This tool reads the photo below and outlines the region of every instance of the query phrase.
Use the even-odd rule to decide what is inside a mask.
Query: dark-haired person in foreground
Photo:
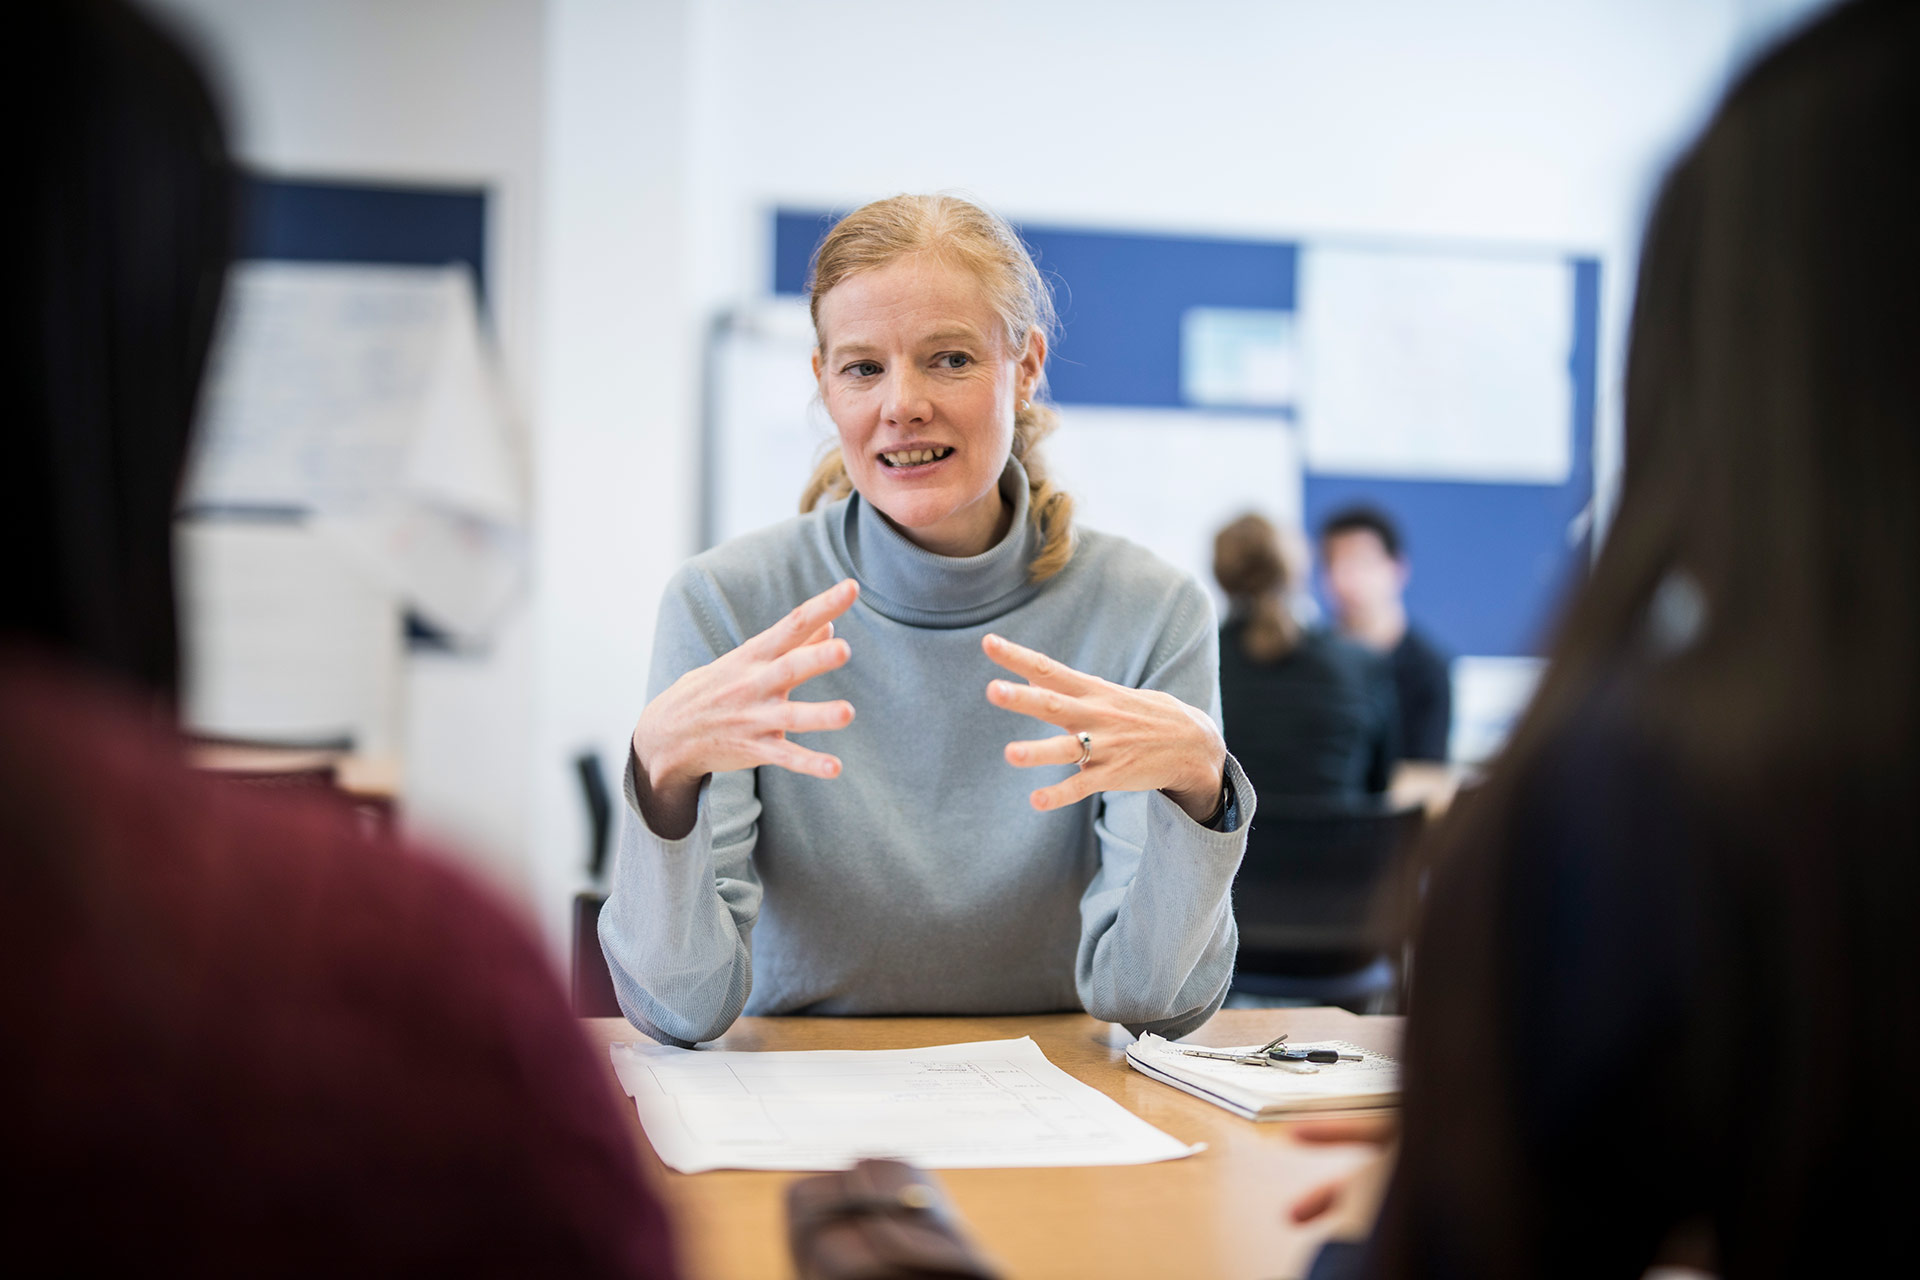
[[[1403,602],[1410,571],[1404,539],[1396,523],[1382,511],[1365,505],[1346,508],[1329,517],[1321,526],[1320,553],[1325,581],[1339,631],[1349,639],[1386,657],[1392,669],[1399,719],[1398,739],[1401,758],[1426,761],[1447,760],[1452,710],[1450,671],[1446,655],[1422,630],[1412,624]]]
[[[18,138],[26,169],[7,305],[16,397],[0,484],[6,551],[0,590],[0,960],[0,1093],[8,1110],[0,1159],[16,1184],[0,1213],[9,1264],[44,1273],[664,1276],[673,1272],[662,1211],[647,1189],[618,1103],[533,942],[488,898],[440,862],[357,832],[351,814],[326,803],[277,804],[190,771],[173,726],[176,663],[170,526],[193,411],[235,227],[235,182],[215,107],[190,60],[132,9],[101,0],[26,6],[14,21],[9,56],[32,71],[38,110]]]
[[[1407,1030],[1402,1149],[1365,1256],[1324,1253],[1318,1273],[1395,1277],[1639,1277],[1656,1258],[1690,1255],[1725,1278],[1902,1274],[1913,1268],[1912,1217],[1920,1192],[1920,802],[1920,234],[1920,5],[1887,1],[1842,5],[1744,74],[1663,185],[1646,238],[1628,357],[1624,486],[1618,516],[1594,572],[1561,626],[1537,700],[1481,793],[1446,836],[1419,940]]]

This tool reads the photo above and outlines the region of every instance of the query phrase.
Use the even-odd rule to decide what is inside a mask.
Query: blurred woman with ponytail
[[[1396,756],[1396,713],[1391,673],[1384,659],[1327,631],[1304,629],[1287,607],[1295,576],[1283,552],[1277,528],[1262,516],[1248,513],[1223,527],[1215,538],[1214,574],[1229,601],[1229,615],[1220,632],[1222,697],[1228,743],[1260,793],[1267,797],[1354,799],[1387,790]]]
[[[999,217],[954,196],[900,196],[866,205],[838,223],[817,252],[810,289],[818,387],[839,439],[805,487],[801,515],[697,556],[669,584],[655,636],[649,700],[631,741],[622,842],[600,935],[625,1013],[650,1036],[683,1045],[713,1038],[744,1014],[967,1014],[1084,1010],[1098,1017],[1176,1037],[1211,1017],[1228,987],[1237,940],[1228,897],[1255,799],[1218,730],[1218,667],[1211,606],[1198,584],[1132,543],[1073,526],[1071,498],[1052,482],[1039,447],[1057,423],[1043,396],[1053,317],[1048,289],[1017,234]],[[831,756],[793,739],[833,730]]]

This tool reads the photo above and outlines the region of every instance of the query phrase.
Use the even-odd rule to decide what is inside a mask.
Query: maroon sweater
[[[0,654],[0,1067],[0,1150],[15,1190],[0,1199],[7,1260],[80,1269],[131,1263],[139,1272],[663,1276],[674,1273],[663,1210],[647,1188],[607,1073],[586,1046],[538,949],[501,908],[445,864],[357,831],[351,815],[329,801],[268,797],[188,771],[173,740],[123,702],[73,675],[17,654]]]

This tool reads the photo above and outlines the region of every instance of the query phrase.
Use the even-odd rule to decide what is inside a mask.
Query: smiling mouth
[[[937,446],[930,448],[912,449],[881,453],[880,458],[884,465],[890,468],[907,468],[924,465],[944,459],[954,451],[948,446]]]

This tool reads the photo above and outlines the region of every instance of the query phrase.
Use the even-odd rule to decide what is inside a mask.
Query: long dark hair
[[[1730,950],[1727,1009],[1697,1009],[1688,1035],[1748,1043],[1760,1027],[1770,1048],[1740,1067],[1751,1100],[1739,1203],[1743,1255],[1721,1257],[1728,1275],[1779,1270],[1822,1231],[1884,1243],[1898,1231],[1865,1209],[1838,1224],[1809,1209],[1832,1191],[1813,1186],[1866,1127],[1915,1136],[1910,1074],[1920,1035],[1920,498],[1920,5],[1869,0],[1838,8],[1750,68],[1664,181],[1645,238],[1627,365],[1625,478],[1613,529],[1587,583],[1564,616],[1539,693],[1487,783],[1442,834],[1437,884],[1416,965],[1409,1026],[1406,1178],[1455,1186],[1450,1228],[1477,1275],[1516,1273],[1540,1209],[1522,1171],[1509,1097],[1524,1066],[1478,1055],[1516,1023],[1519,980],[1503,970],[1499,938],[1515,926],[1501,887],[1530,874],[1525,819],[1556,751],[1599,717],[1622,727],[1715,838],[1674,837],[1674,883],[1710,886],[1700,898],[1720,919],[1701,934]],[[1388,1273],[1407,1267],[1405,1225],[1390,1206],[1381,1244]],[[1426,1091],[1427,1078],[1474,1082],[1445,1099]],[[1644,1070],[1672,1069],[1671,1052]]]
[[[219,111],[203,78],[178,45],[130,7],[105,0],[26,5],[13,16],[11,44],[18,84],[32,84],[38,110],[16,130],[16,144],[26,151],[25,224],[10,240],[16,265],[7,288],[8,348],[20,361],[11,387],[22,399],[0,475],[5,567],[0,583],[0,635],[29,642],[169,697],[176,688],[178,661],[172,555],[172,518],[203,370],[236,229],[236,183]]]

